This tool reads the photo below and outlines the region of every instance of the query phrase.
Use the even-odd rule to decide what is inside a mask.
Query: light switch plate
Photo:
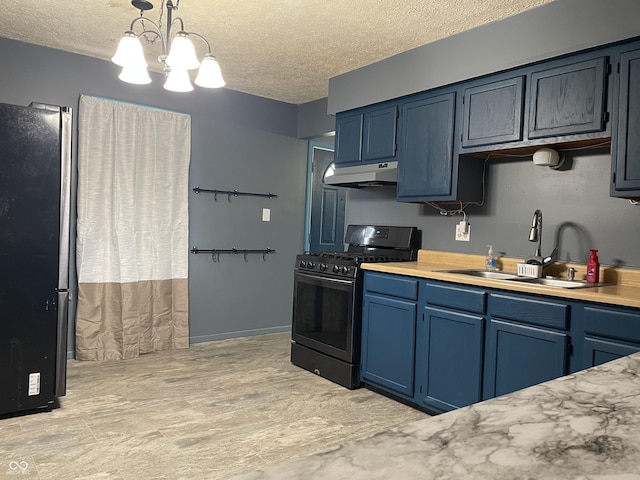
[[[263,208],[262,213],[262,221],[267,222],[271,221],[270,220],[270,209],[266,208]]]

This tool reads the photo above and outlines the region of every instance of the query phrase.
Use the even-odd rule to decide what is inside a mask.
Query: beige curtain
[[[77,234],[78,302],[76,320],[76,359],[84,360],[123,359],[158,350],[188,347],[188,175],[190,156],[190,116],[183,114],[83,95],[79,104]]]

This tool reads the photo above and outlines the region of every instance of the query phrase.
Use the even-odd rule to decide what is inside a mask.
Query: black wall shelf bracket
[[[197,194],[202,192],[209,193],[214,193],[214,201],[217,201],[218,194],[228,195],[227,196],[228,201],[231,202],[231,197],[245,196],[249,196],[266,197],[270,199],[279,196],[270,192],[268,193],[263,193],[241,192],[237,190],[229,190],[207,189],[196,186],[192,190]]]
[[[203,253],[211,254],[211,259],[215,262],[220,262],[220,254],[232,254],[236,255],[241,254],[244,256],[244,260],[248,262],[248,254],[262,254],[263,260],[267,261],[266,260],[266,255],[274,253],[277,251],[274,249],[269,248],[263,249],[238,249],[234,248],[230,249],[200,249],[196,247],[191,248],[191,253],[196,254],[205,254]]]

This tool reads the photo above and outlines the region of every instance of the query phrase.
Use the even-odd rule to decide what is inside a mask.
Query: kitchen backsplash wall
[[[386,187],[357,190],[349,189],[346,217],[348,223],[367,223],[399,225],[418,225],[423,231],[423,248],[456,252],[484,254],[487,250],[486,245],[493,244],[495,252],[514,257],[526,257],[534,254],[535,244],[528,241],[534,209],[541,209],[543,214],[542,255],[550,254],[555,245],[559,246],[560,260],[586,263],[590,247],[598,249],[601,263],[640,267],[640,205],[631,205],[627,200],[609,197],[610,156],[608,148],[588,151],[567,152],[565,163],[559,171],[534,165],[530,157],[515,159],[490,159],[487,164],[485,205],[481,207],[470,205],[466,209],[471,227],[470,242],[454,241],[455,225],[462,219],[462,215],[444,216],[428,205],[404,204],[395,202],[395,189]],[[456,208],[449,204],[446,208]]]
[[[33,101],[71,106],[77,123],[78,96],[83,93],[188,113],[192,118],[192,149],[190,173],[190,245],[202,248],[275,249],[277,253],[269,255],[264,262],[261,256],[252,255],[245,261],[242,255],[225,255],[215,264],[208,255],[190,255],[190,335],[193,342],[290,329],[291,320],[292,272],[296,254],[302,249],[303,239],[307,142],[297,139],[297,106],[224,89],[217,90],[199,89],[187,94],[171,93],[162,88],[162,74],[151,73],[153,84],[144,86],[130,85],[118,80],[118,68],[110,62],[0,38],[0,102],[25,105]],[[228,202],[226,196],[220,196],[216,203],[212,195],[192,192],[192,186],[217,189],[276,193],[278,198],[237,197]],[[69,351],[74,351],[74,320],[70,322]],[[262,222],[262,208],[271,208],[271,222]],[[75,161],[77,131],[74,126],[73,156]]]

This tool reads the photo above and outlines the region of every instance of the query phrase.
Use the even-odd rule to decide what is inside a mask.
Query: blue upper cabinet
[[[366,111],[363,116],[363,123],[362,160],[366,162],[392,159],[396,153],[396,125],[398,114],[398,108],[395,104],[384,107],[376,108]]]
[[[373,163],[386,160],[393,160],[396,153],[396,127],[398,112],[397,105],[388,103],[347,112],[337,113],[336,118],[335,162],[336,166],[347,166],[362,163]]]
[[[361,111],[354,112],[338,113],[336,117],[335,159],[335,165],[354,164],[361,161],[361,150],[363,122],[363,115]]]
[[[500,80],[495,79],[470,82],[463,84],[463,125],[461,139],[463,148],[480,146],[519,141],[523,140],[524,76],[520,75]]]
[[[612,153],[612,178],[611,195],[623,197],[640,197],[640,137],[638,133],[640,129],[640,43],[635,43],[623,48],[620,57],[617,72],[616,96],[617,102],[617,117],[613,128]]]
[[[478,79],[468,81],[463,84],[463,123],[459,139],[461,152],[466,153],[524,148],[561,143],[581,142],[585,144],[594,144],[611,136],[608,108],[612,97],[612,82],[608,81],[611,69],[608,57],[614,53],[614,48],[606,48],[599,51],[577,54],[538,63]]]
[[[445,93],[419,95],[401,106],[399,133],[400,145],[398,172],[398,199],[407,201],[420,200],[427,197],[448,199],[452,193],[452,177],[454,162],[453,147],[455,119],[455,90]]]
[[[630,198],[640,197],[640,141],[635,133],[640,127],[640,41],[575,53],[479,78],[336,114],[335,164],[339,167],[369,163],[398,162],[397,200],[407,202],[452,202],[479,203],[483,201],[483,157],[489,152],[502,150],[529,154],[537,146],[561,144],[565,146],[595,146],[612,139],[611,195]],[[611,76],[613,71],[610,59],[616,59],[615,77]]]
[[[454,146],[454,138],[457,121],[456,99],[460,88],[454,87],[409,97],[400,106],[400,114],[398,128],[398,176],[397,197],[398,201],[415,202],[459,201],[472,202],[481,202],[483,193],[482,183],[483,160],[458,154]]]
[[[602,138],[611,135],[607,130],[606,106],[607,94],[608,57],[604,56],[589,58],[582,55],[543,63],[533,67],[529,75],[528,111],[529,115],[528,130],[528,139],[584,134],[586,138]]]

